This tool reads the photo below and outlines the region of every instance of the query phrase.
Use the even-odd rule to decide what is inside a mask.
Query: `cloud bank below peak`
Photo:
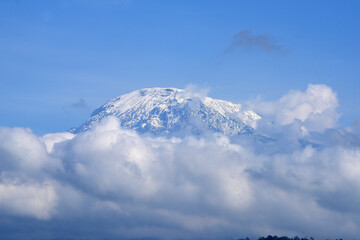
[[[335,93],[326,85],[309,85],[306,91],[291,91],[275,102],[252,102],[253,106],[262,111],[264,124],[261,130],[269,134],[276,134],[276,141],[262,143],[243,137],[238,139],[212,133],[204,137],[165,138],[143,135],[121,128],[118,119],[111,117],[107,118],[94,128],[81,134],[59,133],[37,136],[28,129],[20,128],[0,128],[0,223],[0,231],[4,239],[49,239],[58,237],[86,239],[173,238],[189,239],[202,238],[256,237],[268,234],[310,236],[317,238],[355,238],[359,231],[360,209],[358,205],[360,198],[360,182],[358,176],[360,169],[360,132],[358,124],[346,129],[335,128],[337,99]],[[317,125],[324,118],[332,118],[326,129]],[[321,147],[298,143],[305,138],[309,142],[321,142]],[[37,234],[33,229],[41,229],[48,234]],[[18,223],[24,226],[21,233],[17,232]],[[306,136],[301,132],[304,126],[309,130]],[[266,127],[268,122],[274,122],[273,127]]]

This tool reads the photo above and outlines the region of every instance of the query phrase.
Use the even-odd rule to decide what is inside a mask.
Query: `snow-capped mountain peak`
[[[118,118],[122,127],[129,129],[134,129],[141,133],[148,133],[164,135],[170,134],[179,135],[183,135],[190,132],[198,134],[205,131],[219,132],[228,135],[234,135],[252,133],[256,127],[256,121],[262,117],[250,110],[246,111],[242,109],[242,105],[232,103],[227,101],[214,99],[209,97],[201,97],[183,90],[174,88],[145,88],[125,94],[110,100],[95,110],[89,119],[79,127],[72,130],[72,132],[77,133],[85,131],[92,128],[106,116],[114,116]]]

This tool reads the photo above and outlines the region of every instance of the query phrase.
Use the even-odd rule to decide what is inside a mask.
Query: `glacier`
[[[244,110],[242,104],[235,104],[228,101],[215,99],[208,97],[202,97],[184,90],[175,88],[146,88],[133,91],[110,100],[98,108],[92,113],[90,118],[79,127],[71,129],[70,132],[75,133],[80,133],[93,128],[106,117],[111,116],[115,116],[119,121],[123,128],[135,130],[140,133],[146,133],[163,136],[185,136],[189,134],[193,134],[198,135],[207,132],[214,132],[221,133],[228,136],[241,135],[255,135],[256,123],[262,117],[252,110]]]

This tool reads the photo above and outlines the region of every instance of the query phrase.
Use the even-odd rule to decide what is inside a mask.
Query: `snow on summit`
[[[253,111],[247,111],[243,110],[241,104],[235,104],[227,101],[214,99],[209,97],[202,98],[190,93],[185,90],[173,88],[145,88],[125,94],[110,100],[95,110],[89,119],[79,127],[71,130],[72,132],[77,133],[85,131],[92,128],[104,118],[108,116],[114,116],[118,118],[122,127],[129,129],[133,129],[141,133],[148,133],[164,135],[169,135],[199,134],[205,131],[219,132],[228,135],[251,134],[256,127],[256,123],[261,117]]]

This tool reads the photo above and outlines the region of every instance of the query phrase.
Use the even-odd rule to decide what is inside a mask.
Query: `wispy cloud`
[[[88,109],[89,106],[87,104],[84,99],[80,98],[79,100],[68,105],[62,107],[63,111],[67,114],[68,114],[72,111],[77,110],[84,110]]]
[[[279,44],[276,41],[273,37],[267,34],[255,34],[251,31],[252,30],[246,29],[239,32],[233,36],[233,40],[229,47],[225,50],[225,53],[233,51],[238,48],[251,48],[259,50],[267,53],[283,51],[283,47]]]
[[[70,105],[72,108],[79,109],[83,109],[88,108],[88,106],[85,101],[85,100],[81,98],[82,99],[80,99],[76,102],[75,102]]]

